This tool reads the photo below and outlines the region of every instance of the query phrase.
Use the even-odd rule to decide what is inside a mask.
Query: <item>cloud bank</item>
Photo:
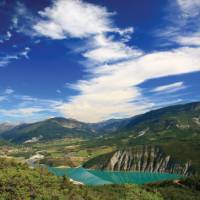
[[[92,4],[79,0],[56,0],[53,5],[39,12],[41,18],[38,23],[34,24],[33,28],[38,36],[46,37],[55,40],[59,40],[71,38],[76,38],[85,40],[87,45],[80,53],[85,59],[85,67],[91,78],[85,80],[81,80],[69,86],[78,91],[80,95],[72,96],[69,101],[58,106],[55,108],[65,116],[88,122],[95,122],[111,118],[129,117],[146,111],[154,107],[154,103],[144,96],[138,85],[148,80],[169,76],[193,72],[200,71],[200,47],[188,45],[183,38],[178,40],[182,40],[183,46],[166,51],[158,51],[146,53],[136,47],[127,45],[127,42],[134,33],[134,29],[130,27],[123,29],[116,26],[113,20],[115,13],[108,12],[106,8]],[[189,11],[194,8],[183,0],[177,0],[180,7],[180,13],[189,16]]]

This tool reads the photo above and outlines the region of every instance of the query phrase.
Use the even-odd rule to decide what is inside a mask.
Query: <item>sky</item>
[[[98,122],[113,118],[124,118],[134,116],[155,109],[171,105],[196,101],[200,101],[200,0],[194,0],[77,0],[0,0],[0,122],[18,123],[39,121],[47,118],[60,116],[86,122]]]

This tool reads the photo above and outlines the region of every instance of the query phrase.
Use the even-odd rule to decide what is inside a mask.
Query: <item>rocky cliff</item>
[[[116,151],[112,153],[103,155],[95,158],[91,160],[84,164],[84,167],[88,168],[97,169],[111,170],[116,171],[130,171],[149,172],[172,173],[181,174],[187,176],[193,174],[194,172],[192,168],[191,162],[189,161],[185,163],[181,163],[177,161],[172,157],[170,155],[166,155],[159,146],[140,146],[135,148],[120,150]]]

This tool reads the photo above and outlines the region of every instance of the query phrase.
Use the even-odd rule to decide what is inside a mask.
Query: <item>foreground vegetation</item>
[[[91,200],[156,200],[180,200],[185,199],[190,200],[196,200],[200,199],[200,178],[193,178],[184,180],[177,183],[168,182],[157,184],[145,186],[125,185],[111,185],[99,186],[91,187],[93,186],[74,185],[65,177],[60,178],[53,175],[49,173],[46,169],[42,168],[34,169],[30,169],[27,165],[17,162],[13,160],[0,158],[0,200],[27,200],[31,199],[44,200]]]
[[[14,162],[15,161],[2,159],[0,161],[0,199],[3,200],[40,199],[50,199],[54,200],[58,199],[69,200],[98,200],[103,199],[107,200],[116,199],[133,199],[131,198],[140,199],[156,199],[162,199],[160,195],[149,192],[136,186],[112,186],[94,187],[90,187],[74,185],[65,177],[61,178],[55,176],[51,174],[45,169],[29,169],[26,165]]]

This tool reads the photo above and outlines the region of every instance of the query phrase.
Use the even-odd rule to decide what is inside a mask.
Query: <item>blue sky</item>
[[[133,116],[153,109],[174,104],[195,101],[199,100],[200,76],[200,0],[121,0],[115,1],[109,0],[35,0],[0,0],[0,122],[32,122],[56,116],[61,116],[87,122],[96,122],[112,118],[121,118]]]

